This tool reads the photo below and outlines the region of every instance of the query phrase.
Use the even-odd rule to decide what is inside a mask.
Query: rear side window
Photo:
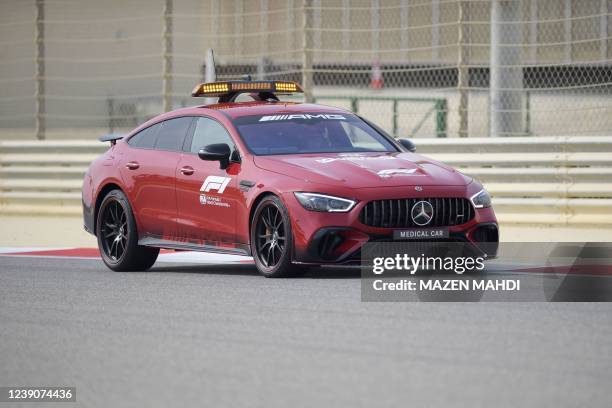
[[[218,121],[203,117],[198,117],[190,149],[191,152],[196,153],[203,147],[210,144],[224,143],[229,145],[232,150],[234,150],[234,144],[227,130]]]
[[[179,118],[171,119],[162,122],[162,127],[158,137],[155,147],[158,150],[181,151],[186,136],[190,127],[192,121],[192,117],[183,117]]]
[[[161,129],[161,124],[156,124],[141,131],[132,137],[128,140],[128,144],[134,147],[143,148],[147,148],[151,149],[155,147],[160,127]]]

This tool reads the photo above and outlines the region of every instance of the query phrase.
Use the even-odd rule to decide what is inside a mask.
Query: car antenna
[[[205,82],[216,82],[216,67],[214,57],[214,52],[212,48],[209,48],[207,51],[205,66]],[[217,100],[214,98],[206,98],[205,104],[214,104]]]

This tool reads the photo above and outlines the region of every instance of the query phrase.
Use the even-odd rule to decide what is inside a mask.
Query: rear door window
[[[191,123],[193,119],[192,117],[179,117],[181,118],[170,119],[162,122],[162,127],[157,140],[155,147],[157,150],[176,151],[181,151],[186,136],[190,128]]]
[[[161,129],[161,124],[158,123],[147,128],[141,131],[132,137],[128,140],[128,144],[134,147],[143,148],[147,148],[151,149],[155,147],[160,127]]]

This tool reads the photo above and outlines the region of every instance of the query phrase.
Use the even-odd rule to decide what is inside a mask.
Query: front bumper
[[[316,264],[351,263],[360,261],[361,249],[367,242],[403,242],[408,243],[416,241],[394,241],[392,233],[383,235],[368,235],[362,232],[344,227],[323,227],[315,233],[306,248],[305,254],[300,250],[296,250],[296,254],[304,254],[300,257],[296,256],[295,261],[299,263]],[[449,238],[422,240],[432,242],[455,242],[468,244],[476,253],[484,255],[489,259],[495,258],[497,254],[499,239],[498,227],[497,223],[484,223],[473,226],[470,230],[450,232]]]
[[[362,224],[359,219],[359,215],[366,202],[361,202],[352,210],[347,213],[328,213],[307,211],[296,202],[288,206],[291,215],[294,240],[294,248],[293,259],[295,263],[314,264],[333,264],[352,263],[360,260],[360,250],[365,243],[372,242],[393,242],[393,228],[384,228],[372,227]],[[489,259],[496,256],[499,239],[498,223],[492,208],[475,209],[475,217],[463,224],[448,227],[449,231],[449,238],[429,241],[450,242],[463,242],[472,245],[476,251],[486,254]],[[285,197],[287,201],[293,197]]]

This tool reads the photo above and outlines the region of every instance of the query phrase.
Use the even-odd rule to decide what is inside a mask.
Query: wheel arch
[[[121,190],[125,195],[125,191],[114,181],[110,181],[103,186],[99,191],[96,197],[94,209],[93,226],[93,231],[95,236],[97,229],[98,211],[103,200],[110,191],[117,190]]]
[[[253,224],[253,219],[255,211],[257,207],[262,200],[268,196],[275,196],[282,200],[280,195],[272,191],[261,191],[255,198],[252,203],[250,207],[248,221],[249,240],[249,244],[253,244],[250,241],[251,231]]]
[[[256,196],[251,205],[249,212],[249,223],[248,227],[249,239],[249,245],[252,251],[254,249],[254,245],[251,241],[251,235],[253,224],[253,220],[255,211],[260,202],[267,197],[272,196],[277,197],[285,206],[288,209],[287,205],[283,199],[282,194],[276,192],[274,191],[268,190],[261,192]],[[295,242],[293,242],[290,249],[291,253],[291,260],[295,259]]]

